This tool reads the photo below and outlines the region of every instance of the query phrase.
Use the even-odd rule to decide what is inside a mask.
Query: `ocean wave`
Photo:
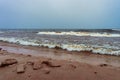
[[[115,31],[120,31],[120,29],[111,29]]]
[[[118,34],[106,33],[107,32],[102,33],[88,32],[75,32],[71,31],[69,32],[40,32],[36,33],[40,35],[40,34],[51,35],[69,35],[82,36],[87,36],[100,37],[120,37],[120,34]]]
[[[115,55],[119,56],[120,55],[120,51],[119,47],[107,45],[106,46],[92,45],[78,44],[66,44],[60,43],[62,44],[52,43],[40,42],[36,40],[26,40],[22,38],[21,39],[19,38],[20,39],[16,38],[10,38],[0,37],[0,40],[3,41],[10,42],[11,43],[15,43],[23,45],[34,46],[41,46],[51,48],[59,48],[64,49],[68,51],[92,51],[93,53],[104,54]]]

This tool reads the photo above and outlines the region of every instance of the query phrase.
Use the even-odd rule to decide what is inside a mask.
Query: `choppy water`
[[[12,30],[8,29],[9,30],[0,30],[0,40],[23,45],[40,46],[42,46],[50,48],[55,48],[57,47],[68,50],[69,51],[92,51],[94,53],[105,54],[116,55],[120,55],[120,30],[118,29],[103,29],[95,30],[97,29],[81,30],[48,30],[34,30],[36,29],[17,30],[16,29]]]

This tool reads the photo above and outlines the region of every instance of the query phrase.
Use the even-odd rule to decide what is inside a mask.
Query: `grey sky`
[[[0,28],[119,28],[120,26],[120,7],[119,5],[120,1],[118,0],[0,0]]]

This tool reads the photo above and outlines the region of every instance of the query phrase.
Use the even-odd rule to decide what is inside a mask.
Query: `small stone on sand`
[[[75,69],[77,67],[75,65],[71,64],[70,65],[71,67]]]
[[[108,66],[107,64],[100,64],[101,67]]]
[[[25,64],[18,64],[17,67],[17,73],[24,73],[25,71]]]
[[[10,65],[18,63],[17,62],[17,60],[15,59],[5,59],[1,64],[1,66],[6,66]]]
[[[27,55],[28,57],[32,57],[32,55]]]
[[[44,68],[43,71],[45,74],[49,74],[50,73],[50,69],[48,68]]]
[[[50,67],[61,67],[61,65],[59,64],[48,61],[43,61],[42,64],[45,64]]]
[[[97,74],[97,72],[94,72],[94,74]]]
[[[42,67],[40,62],[38,61],[34,61],[33,68],[33,70],[37,70],[41,68]]]
[[[34,63],[34,61],[32,60],[28,60],[27,63],[29,65],[33,65]]]

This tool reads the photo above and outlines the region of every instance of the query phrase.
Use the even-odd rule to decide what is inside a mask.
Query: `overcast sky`
[[[91,28],[120,28],[120,0],[0,0],[0,28],[64,28],[62,29],[69,28]]]

